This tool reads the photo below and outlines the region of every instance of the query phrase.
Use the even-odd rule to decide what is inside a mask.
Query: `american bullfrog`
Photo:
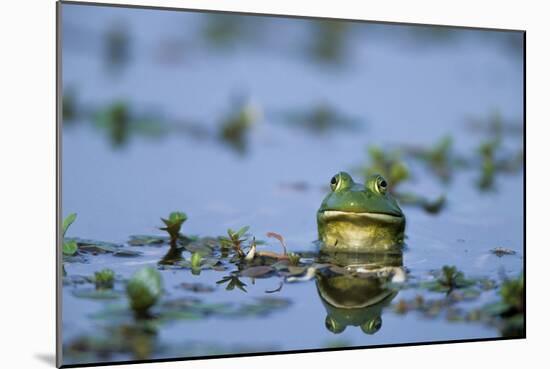
[[[399,251],[403,242],[405,226],[405,217],[397,202],[389,192],[387,181],[380,175],[373,175],[368,178],[365,184],[356,183],[348,173],[341,172],[332,177],[330,183],[331,191],[323,200],[317,214],[317,219],[319,239],[322,243],[325,251],[364,252],[386,252]]]

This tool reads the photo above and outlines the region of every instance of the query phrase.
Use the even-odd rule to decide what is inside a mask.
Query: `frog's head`
[[[372,252],[373,251],[388,251],[390,247],[402,242],[405,225],[405,217],[397,202],[389,192],[387,181],[380,175],[373,175],[368,178],[365,184],[356,183],[348,173],[341,172],[332,177],[330,183],[331,191],[322,202],[317,214],[319,237],[326,247],[331,250]]]

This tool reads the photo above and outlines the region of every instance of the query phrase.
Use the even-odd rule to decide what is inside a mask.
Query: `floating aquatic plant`
[[[456,167],[466,165],[463,159],[457,157],[453,152],[453,141],[451,136],[445,136],[438,141],[432,148],[411,148],[406,151],[413,157],[424,162],[433,173],[444,182],[448,182],[451,178],[452,172]]]
[[[399,150],[387,151],[387,152],[376,146],[370,146],[368,149],[369,161],[369,165],[365,166],[361,169],[364,178],[366,179],[375,174],[380,174],[389,182],[389,190],[392,191],[397,186],[410,178],[410,173],[408,167],[401,157],[402,155]]]
[[[501,287],[500,291],[500,295],[503,303],[507,305],[508,307],[507,315],[522,314],[524,313],[525,304],[524,283],[524,279],[522,275],[516,279],[509,279],[504,282]]]
[[[100,290],[101,289],[112,289],[114,285],[115,274],[113,270],[111,269],[105,268],[100,271],[96,272],[95,271],[95,276],[94,280],[96,288],[96,289]]]
[[[155,268],[149,267],[144,267],[135,273],[128,282],[126,290],[130,305],[136,314],[145,316],[148,311],[159,299],[162,294],[162,279],[160,273]]]
[[[500,309],[497,310],[498,315],[502,320],[500,326],[501,331],[503,336],[508,337],[525,337],[525,289],[523,274],[518,277],[519,278],[506,280],[502,285],[500,291],[501,300],[500,304]]]
[[[331,130],[352,130],[358,128],[360,121],[354,117],[347,116],[343,113],[338,111],[333,107],[326,103],[319,103],[305,111],[291,111],[283,115],[283,120],[293,126],[305,129],[314,134],[324,134]]]
[[[471,279],[466,279],[463,272],[459,271],[455,266],[449,266],[445,265],[437,274],[437,278],[433,281],[423,284],[423,286],[429,290],[437,292],[445,292],[450,293],[456,289],[460,289],[470,287],[476,284],[476,281]]]
[[[180,234],[181,227],[183,223],[187,220],[187,215],[183,212],[171,212],[168,219],[160,218],[166,226],[158,229],[166,231],[170,237],[170,244],[175,247],[178,239],[181,235]]]
[[[312,42],[309,50],[311,57],[317,61],[326,65],[338,65],[343,62],[347,49],[347,42],[350,29],[350,25],[345,22],[334,20],[322,20],[311,23],[314,27],[312,37]]]
[[[244,257],[245,255],[243,248],[243,243],[248,240],[247,231],[249,230],[249,226],[245,226],[236,231],[235,231],[230,228],[227,231],[228,237],[222,236],[218,238],[218,240],[222,249],[233,249],[236,254],[240,257]]]
[[[300,261],[301,258],[299,254],[295,253],[288,253],[287,255],[289,260],[289,264],[295,266],[299,265]]]
[[[232,274],[222,278],[222,279],[216,282],[216,284],[223,284],[227,283],[227,285],[225,289],[229,291],[232,290],[236,287],[244,292],[247,292],[246,287],[246,283],[242,282],[237,275]]]
[[[399,192],[394,194],[401,204],[406,205],[419,206],[427,212],[433,214],[437,214],[442,210],[445,205],[446,201],[446,196],[442,195],[432,200],[420,195],[408,192]]]
[[[63,255],[74,255],[78,250],[78,246],[75,240],[67,240],[63,239],[62,249]],[[64,219],[62,227],[62,234],[63,238],[65,238],[66,233],[71,224],[76,220],[77,214],[75,213],[71,213]]]
[[[191,269],[193,274],[200,274],[202,258],[202,255],[198,252],[194,252],[191,257]]]
[[[240,107],[237,111],[230,115],[221,122],[219,134],[221,140],[229,145],[241,154],[245,152],[247,148],[247,135],[251,128],[261,120],[262,115],[260,109],[255,105],[250,102],[247,102]]]
[[[140,134],[147,137],[158,137],[165,133],[172,127],[156,114],[154,116],[138,115],[131,109],[128,102],[122,100],[114,102],[106,107],[95,112],[93,117],[95,122],[96,127],[106,131],[114,147],[120,147],[127,143],[131,134]]]
[[[480,176],[478,180],[478,186],[481,190],[485,190],[493,188],[496,173],[495,152],[500,144],[500,140],[491,140],[482,143],[478,148],[478,152],[481,158]]]

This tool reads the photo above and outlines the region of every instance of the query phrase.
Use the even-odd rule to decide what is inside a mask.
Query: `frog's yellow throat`
[[[319,238],[322,242],[325,250],[332,251],[369,252],[386,252],[399,251],[403,242],[405,226],[405,218],[402,216],[397,216],[388,214],[363,212],[361,213],[327,210],[317,212],[317,217]]]

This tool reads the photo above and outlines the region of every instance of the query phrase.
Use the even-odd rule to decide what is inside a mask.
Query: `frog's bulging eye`
[[[331,179],[330,184],[331,189],[333,192],[336,188],[338,184],[338,180],[337,176],[333,176]]]
[[[386,180],[383,177],[379,176],[376,183],[378,192],[384,194],[387,190],[388,185]]]
[[[361,329],[364,333],[368,334],[372,334],[376,333],[380,329],[382,325],[382,321],[381,317],[376,317],[376,318],[372,320],[361,325]]]
[[[330,316],[327,316],[325,320],[325,326],[329,331],[333,333],[338,334],[344,331],[346,327],[345,325],[340,324]]]

